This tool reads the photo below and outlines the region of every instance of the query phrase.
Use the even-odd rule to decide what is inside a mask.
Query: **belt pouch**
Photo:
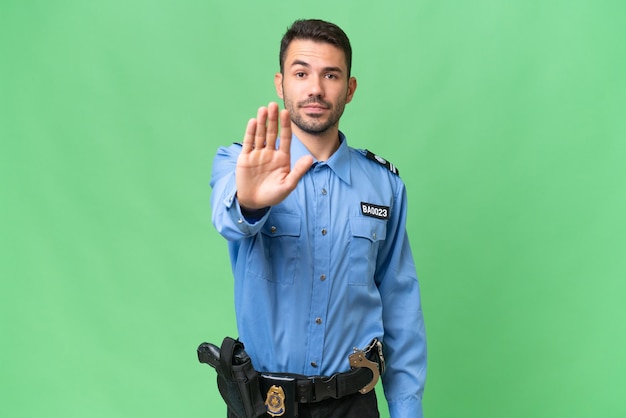
[[[260,385],[262,394],[265,394],[266,398],[265,402],[267,414],[272,417],[289,418],[297,418],[298,414],[298,404],[296,396],[296,378],[275,373],[261,373]]]
[[[243,344],[239,341],[226,336],[223,342],[220,351],[220,363],[217,378],[218,388],[222,397],[231,411],[239,418],[256,418],[264,414],[266,410],[261,394],[258,374],[254,369],[250,359],[245,352]]]

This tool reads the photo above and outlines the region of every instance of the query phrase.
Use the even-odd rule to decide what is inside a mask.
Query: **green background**
[[[501,0],[256,2],[123,0],[0,0],[0,417],[222,417],[225,409],[216,391],[212,369],[196,362],[196,345],[236,334],[232,300],[232,281],[225,242],[210,226],[209,182],[212,159],[218,146],[241,140],[247,121],[261,105],[276,99],[272,79],[278,67],[278,42],[288,24],[298,17],[329,19],[347,30],[354,47],[353,72],[360,85],[340,125],[354,147],[370,149],[397,164],[409,191],[409,233],[420,277],[429,342],[429,373],[424,403],[426,417],[625,417],[626,182],[626,1]]]

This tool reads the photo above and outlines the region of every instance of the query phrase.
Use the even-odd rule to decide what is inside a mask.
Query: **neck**
[[[303,131],[293,124],[292,125],[292,129],[298,138],[305,146],[312,155],[317,161],[327,161],[340,146],[339,136],[339,132],[337,127],[329,129],[329,130],[319,135],[311,134]]]

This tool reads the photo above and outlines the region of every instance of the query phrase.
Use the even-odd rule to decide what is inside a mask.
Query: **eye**
[[[325,75],[325,78],[330,79],[336,79],[339,77],[335,74],[333,73],[329,73]]]
[[[301,78],[305,77],[306,74],[304,72],[300,71],[299,71],[294,74],[296,78]]]

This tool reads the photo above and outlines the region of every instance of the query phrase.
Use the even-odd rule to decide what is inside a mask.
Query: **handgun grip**
[[[207,364],[214,368],[218,368],[220,361],[220,349],[212,343],[204,343],[200,344],[197,350],[198,358],[199,362]]]
[[[244,350],[243,345],[242,345],[235,348],[232,361],[234,365],[241,365],[250,360],[248,355]]]

